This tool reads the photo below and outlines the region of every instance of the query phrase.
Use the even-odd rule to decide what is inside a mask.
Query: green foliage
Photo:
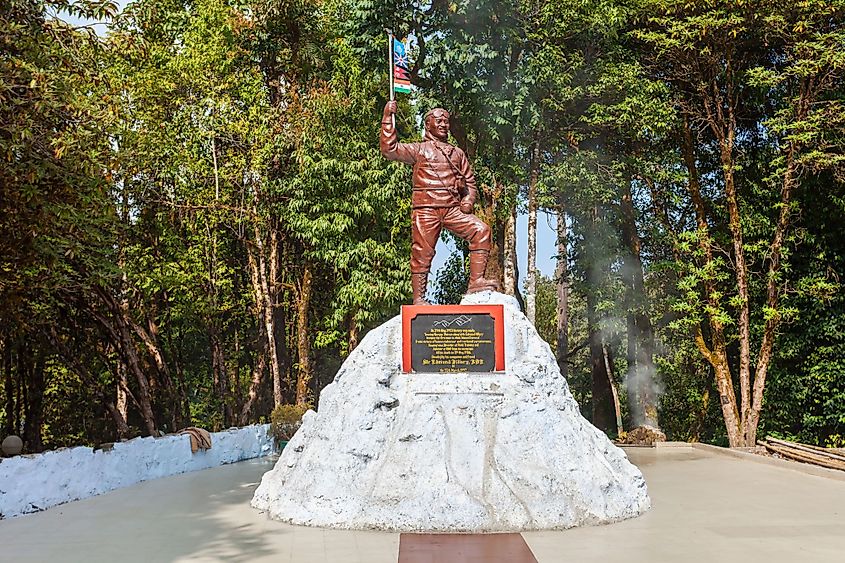
[[[114,403],[119,372],[128,369],[130,434],[155,425],[168,430],[190,423],[216,428],[235,423],[249,393],[258,394],[247,419],[266,417],[270,385],[259,274],[268,276],[281,373],[287,394],[293,391],[300,350],[282,315],[294,310],[299,295],[297,286],[306,265],[317,275],[306,342],[345,350],[344,332],[363,329],[384,319],[407,295],[406,170],[386,162],[378,153],[377,118],[382,75],[363,69],[342,40],[332,35],[335,25],[320,3],[305,1],[278,7],[211,0],[193,2],[138,0],[114,20],[107,39],[75,29],[45,14],[59,11],[86,17],[114,16],[112,3],[14,3],[2,12],[2,40],[13,56],[3,59],[3,154],[16,166],[3,168],[3,257],[0,296],[5,327],[21,326],[39,336],[37,345],[63,364],[40,391],[23,369],[12,368],[13,384],[46,394],[44,440],[48,445],[107,438],[111,429],[81,429],[92,413],[80,408],[81,418],[67,414],[72,397],[55,393],[53,382],[90,393],[80,402],[94,404],[94,418],[103,420],[103,404]],[[54,437],[55,420],[68,420],[67,437]],[[3,338],[0,348],[14,357],[17,342]],[[148,393],[153,419],[140,411]],[[5,413],[15,426],[23,422],[15,412]],[[17,409],[15,389],[3,393]]]
[[[436,304],[455,304],[459,303],[466,292],[468,280],[469,257],[467,253],[457,248],[449,257],[444,265],[437,273],[433,286],[434,300]]]
[[[537,275],[537,288],[535,326],[540,336],[555,350],[557,340],[557,289],[554,280],[544,276],[538,270]]]
[[[82,15],[110,15],[113,5],[79,1],[68,8],[64,2],[26,2],[14,0],[0,7],[0,41],[4,55],[0,64],[0,191],[0,274],[0,305],[5,326],[14,319],[32,327],[50,308],[35,305],[47,301],[80,282],[79,269],[86,270],[82,276],[109,277],[116,273],[111,265],[109,230],[115,215],[108,199],[108,167],[111,157],[107,131],[114,117],[98,68],[102,45],[96,38],[51,20],[44,20],[44,11],[66,8]]]
[[[306,411],[310,409],[310,405],[304,404],[283,404],[276,407],[272,412],[270,416],[271,425],[270,429],[270,433],[277,442],[286,441],[290,440],[300,426],[302,417]]]
[[[283,212],[292,230],[303,242],[307,256],[329,265],[335,278],[335,292],[321,327],[321,346],[336,344],[328,334],[339,334],[338,329],[351,318],[364,325],[386,318],[408,294],[408,262],[409,234],[405,219],[410,213],[409,201],[403,195],[409,181],[407,169],[388,164],[378,149],[376,123],[373,118],[380,110],[375,106],[380,85],[377,75],[362,69],[343,41],[334,45],[333,71],[329,80],[304,102],[294,156],[299,168],[296,175],[286,187],[293,198]]]
[[[441,104],[454,115],[453,137],[473,161],[482,194],[480,210],[500,240],[505,220],[523,201],[532,166],[539,168],[539,203],[568,219],[570,303],[568,375],[572,392],[586,410],[593,397],[589,329],[609,348],[616,384],[623,390],[627,370],[627,319],[643,314],[654,329],[662,425],[671,439],[726,442],[719,395],[694,335],[711,342],[713,326],[724,328],[726,355],[736,381],[742,307],[726,183],[732,173],[749,275],[751,357],[756,357],[764,330],[777,324],[760,431],[820,444],[840,444],[845,433],[843,256],[841,224],[845,162],[843,2],[602,1],[429,3],[346,0],[273,2],[136,0],[119,13],[108,1],[12,0],[0,6],[0,341],[4,432],[19,431],[40,418],[40,436],[28,436],[32,448],[97,442],[191,424],[220,428],[237,422],[301,417],[301,406],[274,411],[269,336],[275,337],[282,402],[294,402],[297,380],[313,362],[312,395],[327,381],[361,333],[388,318],[409,295],[409,169],[381,158],[377,126],[386,91],[384,27],[414,38],[416,94],[400,102],[399,130],[408,139],[426,109]],[[459,247],[433,284],[437,302],[457,303],[466,287],[465,248]],[[556,283],[539,277],[536,328],[551,345],[557,337]],[[702,201],[692,201],[690,163],[684,159],[683,124],[689,124]],[[60,21],[66,14],[110,22],[106,37]],[[631,294],[632,243],[636,241],[645,281]],[[784,216],[792,223],[782,231],[775,269],[772,240]],[[628,193],[633,209],[634,235],[620,204]],[[731,111],[726,130],[708,118]],[[125,415],[125,430],[114,421],[117,410]]]
[[[837,227],[843,210],[843,184],[830,181],[830,176],[822,177],[808,184],[807,189],[800,194],[801,199],[807,201],[802,242],[807,251],[797,252],[793,259],[793,265],[799,288],[789,299],[789,305],[799,311],[784,328],[766,392],[764,432],[817,445],[839,445],[845,430],[845,366],[842,359],[845,351],[845,305],[841,282],[833,272],[841,272],[845,266],[845,243]]]

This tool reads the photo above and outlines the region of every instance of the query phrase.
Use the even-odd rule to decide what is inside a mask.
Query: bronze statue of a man
[[[445,109],[436,108],[426,113],[424,141],[415,143],[399,143],[392,116],[397,111],[397,102],[391,101],[385,105],[381,126],[380,145],[382,154],[388,159],[403,162],[413,166],[411,271],[413,299],[415,305],[425,304],[427,280],[437,241],[443,228],[468,241],[470,253],[470,268],[467,294],[498,288],[498,282],[484,278],[491,245],[491,228],[472,213],[477,194],[476,180],[463,150],[448,143],[449,127],[449,114]]]

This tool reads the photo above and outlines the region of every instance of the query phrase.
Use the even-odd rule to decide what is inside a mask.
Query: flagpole
[[[388,65],[389,73],[389,99],[391,102],[395,100],[394,85],[394,37],[392,31],[386,29],[388,36],[388,51],[389,67]],[[393,128],[395,129],[395,114],[391,114],[391,120]]]
[[[394,102],[394,74],[393,72],[394,56],[393,42],[394,38],[392,31],[386,29],[388,36],[388,40],[389,84],[389,100]]]
[[[387,34],[387,65],[388,75],[390,78],[390,99],[391,103],[395,99],[395,95],[393,92],[393,32],[386,28]],[[390,122],[393,126],[396,130],[396,113],[390,113]]]

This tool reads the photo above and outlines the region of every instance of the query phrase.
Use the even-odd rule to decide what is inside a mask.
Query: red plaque
[[[423,305],[402,306],[402,332],[403,354],[402,366],[403,372],[454,373],[471,372],[476,373],[504,371],[504,320],[503,305],[445,305],[441,306]]]

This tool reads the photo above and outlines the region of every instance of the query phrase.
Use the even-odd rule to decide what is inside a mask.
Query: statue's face
[[[426,119],[426,130],[437,139],[445,142],[448,140],[449,132],[449,114],[447,111],[438,108],[431,111]]]

